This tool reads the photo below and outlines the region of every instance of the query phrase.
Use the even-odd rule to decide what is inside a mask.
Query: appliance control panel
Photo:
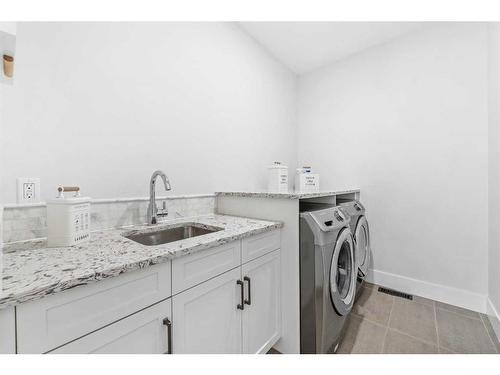
[[[323,231],[331,231],[340,228],[344,227],[350,222],[350,218],[343,213],[340,209],[334,208],[327,208],[327,209],[310,212],[306,212],[300,215],[310,215],[318,225]]]

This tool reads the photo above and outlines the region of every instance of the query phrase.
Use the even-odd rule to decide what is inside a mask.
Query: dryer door
[[[355,254],[356,264],[359,271],[363,278],[367,273],[370,261],[370,255],[371,251],[370,246],[370,239],[368,222],[365,216],[360,216],[357,222],[354,236],[356,249]]]
[[[354,300],[355,288],[357,275],[357,271],[354,258],[354,251],[352,234],[348,228],[344,228],[340,233],[336,242],[330,268],[330,294],[333,305],[338,314],[345,315],[351,310]]]

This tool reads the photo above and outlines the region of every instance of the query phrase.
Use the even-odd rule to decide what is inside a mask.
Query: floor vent
[[[409,294],[398,291],[393,290],[382,287],[379,287],[378,290],[380,292],[394,296],[404,298],[409,300],[413,300],[413,296]]]

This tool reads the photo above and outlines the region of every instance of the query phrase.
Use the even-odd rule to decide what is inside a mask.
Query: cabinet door
[[[86,335],[167,298],[171,296],[171,262],[166,262],[142,269],[124,273],[122,275],[86,285],[82,285],[41,299],[21,304],[17,307],[17,345],[18,353],[44,353]]]
[[[245,307],[243,311],[243,353],[265,353],[277,342],[281,335],[280,267],[280,250],[276,250],[252,261],[242,266],[242,272],[245,288]]]
[[[171,333],[168,323],[171,322],[171,298],[156,304],[99,330],[63,346],[49,353],[84,354],[160,354],[168,352],[169,336]]]
[[[241,353],[242,336],[241,327],[241,311],[237,307],[241,298],[241,289],[237,282],[240,278],[241,269],[239,267],[185,291],[173,297],[173,315],[174,319],[173,330],[173,353]]]

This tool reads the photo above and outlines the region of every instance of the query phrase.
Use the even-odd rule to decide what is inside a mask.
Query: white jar
[[[288,167],[284,165],[279,162],[274,162],[273,165],[268,167],[268,191],[271,192],[284,193],[288,192]]]
[[[303,168],[298,168],[296,173],[295,180],[295,191],[300,192],[319,192],[319,174],[313,173],[311,167],[301,167]]]
[[[76,197],[66,198],[62,197],[47,201],[47,213],[48,247],[56,247],[77,245],[89,240],[90,234],[90,198],[86,197]]]

